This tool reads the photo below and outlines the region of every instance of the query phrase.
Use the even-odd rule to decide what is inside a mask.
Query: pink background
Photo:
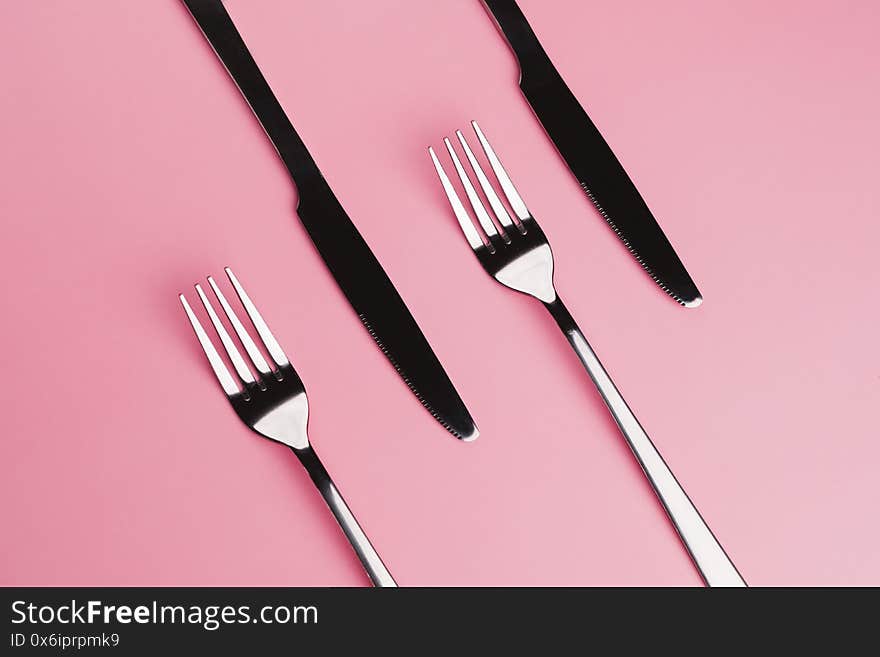
[[[313,442],[391,570],[403,585],[697,585],[701,581],[578,362],[541,306],[496,285],[477,266],[447,206],[424,148],[479,118],[555,247],[558,288],[641,420],[749,582],[756,585],[880,584],[880,553],[877,410],[880,405],[878,306],[880,51],[877,2],[520,2],[566,80],[631,173],[705,295],[703,308],[684,311],[659,292],[588,203],[519,94],[515,61],[478,0],[228,1],[228,6],[262,68],[343,204],[401,292],[478,422],[483,435],[473,445],[456,442],[427,415],[374,346],[313,249],[293,211],[295,193],[268,141],[180,2],[56,1],[3,3],[0,9],[0,195],[2,300],[0,501],[4,531],[0,583],[95,585],[364,585],[368,580],[293,454],[250,433],[233,414],[211,375],[175,296],[206,275],[231,265],[251,292],[308,385]]]

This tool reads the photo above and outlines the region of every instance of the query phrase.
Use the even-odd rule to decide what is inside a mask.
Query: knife
[[[297,188],[299,200],[297,212],[310,237],[334,278],[374,340],[418,399],[447,430],[459,439],[472,440],[478,436],[478,430],[471,416],[423,334],[387,275],[335,196],[253,59],[221,0],[182,0],[246,99],[271,140]]]
[[[518,59],[521,73],[520,88],[546,131],[579,183],[602,216],[649,275],[667,294],[687,308],[701,305],[702,296],[645,202],[613,152],[551,62],[515,0],[483,0]]]

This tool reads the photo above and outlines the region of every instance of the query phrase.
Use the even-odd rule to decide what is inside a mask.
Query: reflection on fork
[[[179,298],[198,339],[223,390],[240,419],[256,433],[290,447],[301,461],[349,540],[374,585],[392,588],[396,583],[352,513],[310,444],[307,433],[308,417],[308,402],[304,385],[258,310],[231,270],[226,267],[225,272],[274,366],[270,365],[239,319],[214,279],[209,276],[207,280],[255,370],[254,374],[230,336],[201,286],[196,283],[195,288],[233,366],[235,377],[231,374],[183,294]]]
[[[486,272],[503,285],[540,300],[557,322],[595,384],[615,421],[650,482],[706,583],[711,586],[746,586],[745,582],[627,404],[556,292],[553,280],[553,255],[546,237],[524,202],[478,124],[474,121],[472,126],[513,214],[512,219],[460,130],[456,135],[492,211],[491,217],[464,168],[450,140],[443,140],[477,221],[473,222],[433,149],[428,150],[450,204],[468,243]]]

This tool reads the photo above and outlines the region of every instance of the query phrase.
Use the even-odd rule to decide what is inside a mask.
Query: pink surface
[[[5,2],[0,10],[0,178],[2,300],[0,506],[4,531],[0,584],[363,585],[367,579],[305,473],[290,452],[251,433],[235,418],[209,371],[175,296],[205,276],[232,265],[258,303],[308,386],[314,444],[395,576],[403,585],[697,585],[701,581],[573,353],[540,306],[493,283],[476,264],[447,206],[424,148],[476,117],[486,129],[555,248],[559,290],[640,418],[750,584],[880,584],[877,409],[880,405],[877,244],[880,240],[877,3],[520,2],[552,58],[629,170],[707,298],[700,310],[682,310],[657,290],[590,206],[518,92],[514,59],[478,0],[264,1],[227,3],[251,49],[343,204],[401,292],[478,422],[483,435],[473,445],[456,442],[426,414],[370,340],[324,267],[293,213],[295,194],[268,141],[181,3],[180,2]]]

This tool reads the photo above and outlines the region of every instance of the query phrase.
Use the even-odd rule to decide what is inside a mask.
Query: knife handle
[[[397,587],[395,581],[359,524],[319,458],[311,446],[304,449],[293,449],[315,484],[355,551],[374,586],[379,587]]]
[[[680,536],[707,586],[736,587],[746,587],[746,583],[696,508],[627,404],[569,312],[558,297],[545,305],[564,333],[599,391],[605,403]]]
[[[321,179],[322,175],[307,148],[288,118],[274,93],[256,63],[221,0],[183,0],[201,30],[225,66],[275,147],[298,189],[315,179]]]
[[[514,0],[483,0],[519,61],[522,71],[531,70],[536,66],[542,65],[555,71],[554,67],[524,15]]]

